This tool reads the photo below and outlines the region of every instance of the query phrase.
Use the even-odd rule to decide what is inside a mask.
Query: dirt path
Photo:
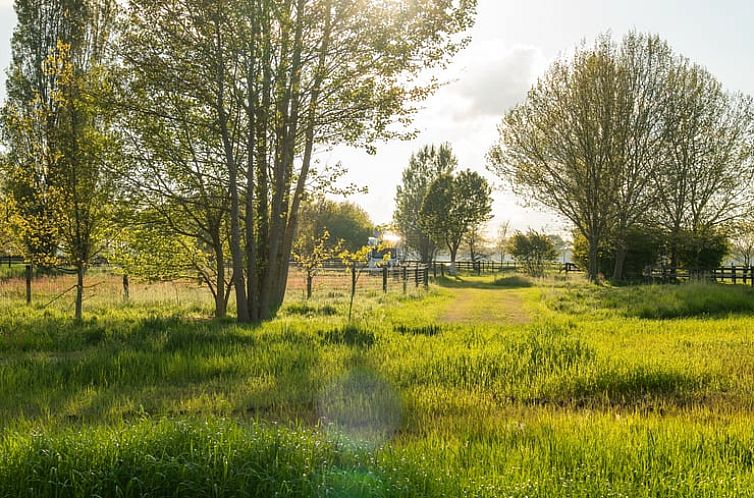
[[[449,323],[481,323],[520,324],[528,322],[530,318],[519,290],[507,288],[481,288],[469,287],[467,288],[448,288],[455,298],[449,305],[445,313],[441,315],[441,321]]]

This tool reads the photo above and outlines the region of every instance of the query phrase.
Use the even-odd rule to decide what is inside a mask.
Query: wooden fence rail
[[[697,271],[679,268],[672,268],[652,269],[650,273],[645,274],[645,279],[653,282],[682,281],[694,280],[718,282],[723,283],[742,284],[754,287],[754,267],[738,266],[726,266],[707,271]]]
[[[522,268],[515,262],[477,261],[457,261],[455,264],[456,271],[461,273],[478,275],[503,272],[508,271],[518,271]],[[545,266],[548,271],[564,273],[577,272],[581,271],[574,263],[550,263]],[[428,265],[433,277],[443,276],[449,271],[451,264],[446,261],[437,261]],[[412,264],[422,264],[417,262],[406,262]]]

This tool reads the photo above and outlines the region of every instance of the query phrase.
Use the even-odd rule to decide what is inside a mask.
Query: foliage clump
[[[548,264],[556,260],[558,255],[551,238],[546,233],[530,230],[526,233],[518,232],[510,239],[510,253],[520,265],[522,265],[527,274],[533,277],[543,277]]]

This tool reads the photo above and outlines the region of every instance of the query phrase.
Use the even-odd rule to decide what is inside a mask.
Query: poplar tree
[[[108,171],[116,160],[117,141],[111,127],[111,109],[104,105],[112,88],[109,79],[109,47],[114,37],[117,7],[113,0],[94,0],[86,1],[56,0],[45,2],[18,0],[16,4],[18,23],[12,42],[13,58],[7,85],[8,97],[2,112],[3,135],[8,153],[7,189],[17,209],[15,215],[31,262],[45,265],[66,264],[74,267],[77,275],[75,309],[75,317],[81,320],[83,311],[84,277],[88,264],[100,248],[99,244],[108,220],[109,201],[116,188]]]

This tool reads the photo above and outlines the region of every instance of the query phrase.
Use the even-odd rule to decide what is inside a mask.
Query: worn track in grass
[[[440,317],[441,322],[456,324],[489,324],[516,325],[528,323],[530,318],[523,296],[525,290],[521,288],[497,287],[487,281],[481,279],[468,277],[461,277],[445,282],[444,287],[453,297],[444,313]]]

